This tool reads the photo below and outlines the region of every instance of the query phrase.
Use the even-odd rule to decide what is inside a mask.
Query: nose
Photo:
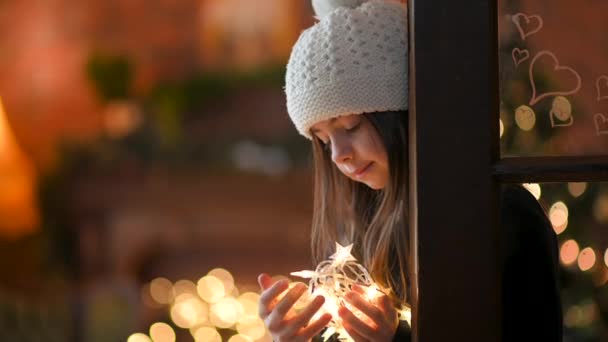
[[[342,139],[338,138],[333,140],[331,144],[331,150],[332,154],[331,157],[334,163],[337,164],[347,161],[353,157],[353,149],[350,143],[346,139]]]

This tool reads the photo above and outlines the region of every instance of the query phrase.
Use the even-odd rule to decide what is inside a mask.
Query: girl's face
[[[331,156],[333,162],[343,174],[354,181],[363,183],[375,190],[383,189],[386,185],[389,177],[388,157],[380,136],[375,128],[363,114],[351,114],[319,122],[311,127],[311,133],[321,140],[326,150]]]

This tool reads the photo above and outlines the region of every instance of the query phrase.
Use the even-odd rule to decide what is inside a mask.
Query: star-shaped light
[[[356,259],[352,256],[351,252],[353,245],[354,244],[351,244],[347,246],[343,246],[336,242],[336,252],[328,258],[336,261],[334,262],[340,263],[350,261],[356,261]]]
[[[356,284],[365,290],[364,298],[372,303],[380,294],[384,293],[374,281],[364,266],[358,263],[356,259],[351,253],[353,244],[345,246],[336,243],[336,252],[326,260],[321,262],[314,271],[308,270],[290,273],[293,275],[302,278],[310,279],[309,284],[310,298],[318,295],[323,296],[326,300],[322,307],[315,315],[312,319],[318,319],[323,313],[330,313],[333,318],[328,325],[328,328],[323,335],[323,340],[326,341],[332,334],[338,334],[338,338],[342,341],[353,341],[344,328],[342,322],[339,318],[338,311],[341,306],[345,306],[361,319],[365,315],[343,299],[347,292],[351,290],[352,286]]]

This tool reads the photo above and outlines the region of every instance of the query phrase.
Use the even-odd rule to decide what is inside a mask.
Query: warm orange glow
[[[608,249],[606,249],[604,256],[604,262],[607,267],[608,267]]]
[[[233,326],[242,316],[244,311],[240,303],[236,299],[228,297],[229,298],[224,298],[219,301],[211,306],[209,316],[210,322],[214,325],[219,328],[229,328]]]
[[[575,240],[568,240],[561,245],[560,252],[560,258],[561,262],[565,265],[570,265],[576,261],[579,254],[579,246]]]
[[[152,280],[149,287],[151,296],[157,303],[162,304],[169,304],[173,299],[172,282],[165,278],[157,278]]]
[[[302,28],[298,19],[300,7],[295,5],[293,1],[273,0],[242,1],[238,0],[206,0],[201,2],[200,14],[201,60],[204,67],[211,68],[233,67],[246,69],[278,60],[286,62],[292,47]]]
[[[238,297],[239,302],[243,308],[244,313],[243,318],[253,317],[258,317],[258,310],[259,306],[258,303],[260,298],[259,294],[251,292],[247,292]]]
[[[604,193],[600,195],[599,195],[596,200],[594,204],[593,210],[593,214],[596,220],[600,223],[608,223],[608,194]]]
[[[596,255],[593,249],[589,247],[587,247],[580,252],[578,259],[578,265],[581,270],[584,271],[590,270],[595,265],[596,259]]]
[[[197,284],[196,289],[200,297],[204,300],[209,303],[214,303],[225,297],[226,293],[223,282],[215,276],[208,275],[200,279]]]
[[[542,190],[539,184],[535,183],[524,183],[523,185],[529,192],[533,194],[534,197],[538,200],[539,200],[542,194]]]
[[[193,334],[194,340],[197,342],[222,342],[222,339],[220,335],[215,328],[209,327],[203,327],[196,329],[196,330]]]
[[[555,232],[559,235],[567,228],[568,222],[568,216],[569,214],[568,209],[564,202],[559,201],[552,205],[549,212],[549,218],[551,222]]]
[[[185,294],[192,295],[196,295],[197,293],[197,288],[195,284],[191,281],[189,280],[178,280],[173,286],[173,295],[176,300],[180,295]]]
[[[229,338],[228,342],[253,342],[253,339],[245,335],[239,334],[236,334]]]
[[[263,337],[266,333],[266,329],[263,321],[258,317],[250,317],[245,320],[241,320],[237,325],[237,330],[240,334],[245,335],[253,339],[253,340],[257,340]]]
[[[150,336],[154,342],[176,342],[176,336],[174,331],[172,327],[165,323],[153,323],[150,328]]]
[[[235,287],[234,280],[234,279],[231,273],[225,269],[221,268],[217,268],[210,271],[209,271],[207,275],[216,277],[217,278],[222,282],[224,286],[224,290],[226,294],[232,293]]]
[[[191,328],[206,322],[208,318],[208,312],[207,305],[194,295],[184,294],[180,295],[171,309],[170,314],[173,321],[176,325],[182,328]]]
[[[500,120],[499,118],[499,123],[500,135],[501,139],[504,133],[504,125],[501,118]]]
[[[593,281],[595,286],[597,287],[601,287],[608,283],[608,268],[602,267],[599,271],[594,273],[593,276]]]
[[[519,128],[525,131],[529,131],[533,129],[535,125],[536,121],[536,115],[533,109],[527,106],[523,105],[516,109],[515,116],[515,122]]]
[[[150,338],[146,335],[141,333],[135,333],[128,337],[127,342],[152,342]]]
[[[587,183],[583,182],[571,182],[569,183],[568,184],[568,189],[571,195],[576,198],[577,197],[581,196],[585,191],[587,187]]]
[[[0,222],[0,235],[11,238],[17,238],[37,230],[39,222],[39,215],[35,203],[35,175],[33,167],[22,152],[11,129],[0,97],[0,168],[1,172],[0,181]]]

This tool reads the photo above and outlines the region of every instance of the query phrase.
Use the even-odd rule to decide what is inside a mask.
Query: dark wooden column
[[[493,175],[493,169],[499,158],[499,126],[496,1],[410,0],[410,145],[411,223],[414,258],[413,315],[414,341],[427,342],[461,341],[474,342],[498,341],[500,334],[500,294],[498,204],[498,184]]]

